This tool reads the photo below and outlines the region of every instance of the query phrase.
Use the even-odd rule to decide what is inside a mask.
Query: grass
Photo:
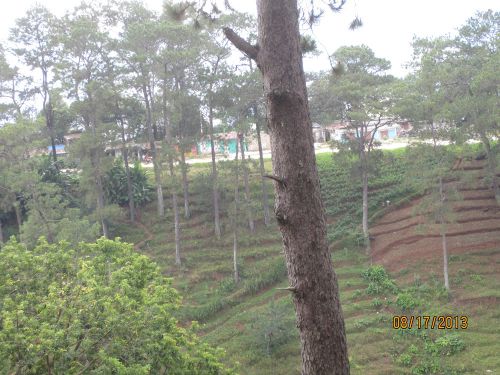
[[[453,256],[450,260],[452,291],[450,296],[442,289],[440,275],[434,272],[433,265],[421,262],[411,269],[405,269],[386,277],[395,280],[396,288],[374,289],[363,273],[369,266],[369,260],[356,245],[355,236],[360,218],[360,203],[360,190],[357,184],[349,184],[348,171],[333,163],[329,154],[317,155],[323,197],[332,223],[329,228],[331,241],[337,241],[332,257],[339,283],[341,301],[345,318],[350,361],[352,374],[415,374],[426,373],[447,374],[467,374],[500,371],[500,337],[498,299],[498,261],[499,247],[478,253]],[[228,363],[239,363],[239,373],[246,375],[291,375],[300,373],[300,350],[292,299],[288,292],[276,289],[287,286],[280,233],[274,223],[268,229],[262,224],[259,200],[260,181],[255,173],[251,183],[254,211],[257,222],[255,233],[249,233],[242,219],[240,226],[241,239],[239,252],[240,283],[232,282],[232,239],[228,211],[232,200],[231,176],[227,169],[220,172],[224,192],[221,204],[224,235],[219,241],[214,238],[211,217],[210,187],[206,185],[209,165],[197,164],[190,167],[191,208],[196,215],[181,224],[182,248],[182,267],[175,267],[172,215],[167,206],[166,219],[158,220],[153,203],[142,210],[142,221],[155,235],[141,250],[158,262],[164,273],[172,277],[174,285],[183,296],[183,305],[177,314],[184,325],[195,319],[202,322],[197,331],[207,342],[226,349]],[[391,153],[382,166],[380,176],[370,181],[375,189],[370,198],[372,214],[380,217],[381,201],[404,201],[412,191],[401,187],[404,171],[404,151],[398,150]],[[412,306],[414,314],[452,314],[469,316],[469,329],[450,332],[434,330],[406,333],[392,329],[392,316],[402,314],[401,306]],[[140,231],[133,227],[118,225],[113,230],[127,241],[138,242],[141,238]],[[225,163],[222,168],[229,168],[231,163]],[[345,240],[346,234],[352,235],[349,240]],[[270,163],[266,160],[266,168],[270,169]],[[450,338],[446,333],[456,333]]]

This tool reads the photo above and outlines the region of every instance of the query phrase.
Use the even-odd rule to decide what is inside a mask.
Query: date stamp
[[[392,319],[392,329],[439,329],[443,330],[448,329],[468,329],[468,317],[464,315],[460,316],[441,315],[427,316],[426,315],[418,316],[395,315]]]

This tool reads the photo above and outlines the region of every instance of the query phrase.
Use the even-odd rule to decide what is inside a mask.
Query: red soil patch
[[[392,272],[406,268],[422,261],[431,264],[442,264],[442,254],[440,228],[437,224],[423,224],[427,221],[424,216],[416,214],[416,207],[421,203],[421,198],[417,198],[385,215],[371,228],[370,233],[374,237],[372,244],[373,258],[375,262],[383,264]],[[479,252],[492,249],[500,249],[500,208],[495,201],[494,194],[490,189],[484,187],[476,186],[459,190],[463,199],[454,204],[455,219],[453,223],[447,224],[446,235],[449,255]],[[479,171],[484,168],[485,163],[481,161],[475,161],[463,162],[456,162],[455,168],[464,171]],[[480,177],[476,175],[475,182],[480,186]],[[498,262],[493,265],[498,269]]]

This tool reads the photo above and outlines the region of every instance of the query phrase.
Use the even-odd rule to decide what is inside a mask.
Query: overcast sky
[[[342,12],[336,14],[326,12],[320,23],[313,30],[320,50],[332,54],[339,46],[365,44],[374,50],[376,55],[390,60],[392,64],[392,73],[398,76],[403,76],[405,72],[402,67],[411,57],[411,42],[414,35],[421,37],[429,37],[455,33],[457,28],[478,11],[483,11],[488,9],[499,10],[500,6],[498,0],[371,0],[348,0]],[[2,0],[2,10],[0,14],[0,40],[3,44],[8,37],[8,31],[14,24],[16,18],[23,16],[27,9],[37,2],[36,0]],[[60,15],[78,4],[81,0],[46,0],[38,2],[43,4],[56,14]],[[321,56],[306,60],[304,65],[307,72],[328,69],[329,63],[325,53]],[[255,14],[255,0],[231,0],[231,4],[238,10]],[[363,20],[363,27],[354,31],[348,29],[350,22],[357,15]],[[149,8],[160,11],[164,0],[143,0]]]

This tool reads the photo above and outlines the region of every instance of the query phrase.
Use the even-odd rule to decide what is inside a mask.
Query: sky
[[[478,11],[484,11],[488,9],[500,10],[500,2],[496,0],[369,0],[347,0],[347,4],[339,14],[326,11],[319,24],[312,29],[322,55],[304,59],[304,67],[306,71],[314,71],[327,70],[330,66],[327,56],[341,46],[366,44],[375,52],[376,56],[388,59],[392,64],[391,74],[401,77],[407,72],[403,67],[411,58],[412,51],[411,42],[414,36],[423,37],[435,37],[447,34],[454,35],[457,29]],[[36,3],[36,0],[17,0],[13,1],[1,0],[0,25],[0,43],[4,43],[8,37],[9,30],[14,24],[16,18],[23,16],[27,9]],[[81,0],[45,0],[39,1],[57,15],[61,15],[78,4]],[[230,0],[231,4],[235,9],[256,14],[255,0]],[[356,15],[361,19],[364,26],[352,32],[347,28]],[[161,11],[163,0],[142,0],[151,9]]]

